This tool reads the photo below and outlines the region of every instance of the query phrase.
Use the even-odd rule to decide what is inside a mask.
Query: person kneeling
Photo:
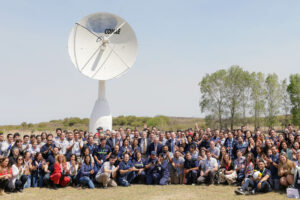
[[[211,156],[211,152],[207,150],[206,153],[206,159],[201,166],[200,175],[198,179],[197,178],[197,183],[199,184],[204,183],[208,183],[209,185],[214,184],[214,180],[216,172],[218,169],[218,164],[216,159]]]
[[[135,168],[134,168],[132,163],[129,159],[129,154],[125,152],[123,161],[122,161],[119,166],[119,170],[120,176],[119,174],[118,182],[120,186],[130,186],[130,184],[134,178],[135,173],[134,172]]]
[[[169,176],[168,164],[167,160],[164,160],[163,155],[164,154],[160,154],[157,160],[156,157],[155,159],[156,155],[155,151],[152,151],[150,160],[151,160],[147,166],[146,164],[146,168],[148,169],[147,173],[147,177],[146,180],[147,184],[152,184],[157,185],[155,184],[163,185],[167,185],[170,175]]]
[[[114,179],[116,176],[117,171],[119,170],[119,166],[115,167],[114,164],[116,160],[115,156],[113,155],[111,155],[109,159],[109,161],[104,162],[104,163],[98,172],[96,176],[96,180],[98,183],[102,183],[104,188],[106,189],[108,186],[111,187],[117,187],[117,183],[114,180]]]
[[[272,182],[271,177],[271,173],[269,169],[265,168],[265,164],[264,160],[260,159],[258,164],[259,170],[259,171],[254,172],[253,176],[250,178],[246,178],[241,188],[235,191],[236,194],[254,194],[259,192],[264,193],[266,193],[272,191],[272,185],[271,187]],[[248,187],[252,188],[252,191],[248,193],[246,193],[246,191]]]

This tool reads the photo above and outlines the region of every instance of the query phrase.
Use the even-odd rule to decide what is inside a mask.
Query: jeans
[[[41,175],[35,175],[33,176],[32,177],[32,187],[42,187],[43,185],[43,176]]]
[[[119,185],[124,186],[130,186],[130,184],[135,177],[135,173],[132,171],[133,172],[129,172],[125,174],[120,175],[118,182],[119,182]]]
[[[50,173],[48,173],[44,175],[43,180],[43,186],[49,186],[51,182],[50,177]]]
[[[261,189],[257,188],[257,182],[252,180],[253,179],[247,178],[246,177],[244,184],[242,186],[242,190],[246,190],[249,187],[254,188],[256,192],[260,192],[264,193],[269,192],[272,190],[271,185],[267,182],[269,181],[265,181],[261,183]]]
[[[20,189],[24,189],[24,186],[28,179],[28,176],[26,175],[22,175],[19,180],[18,178],[15,183],[15,189],[19,190]]]
[[[31,181],[32,183],[31,179],[31,175],[28,175],[28,178],[24,186],[24,188],[30,188],[31,186]]]
[[[88,185],[90,189],[94,189],[95,187],[93,182],[89,177],[85,176],[83,178],[82,176],[79,180],[80,184],[84,185]]]
[[[197,171],[195,170],[193,170],[191,171],[185,175],[186,177],[186,184],[192,184],[197,182]]]

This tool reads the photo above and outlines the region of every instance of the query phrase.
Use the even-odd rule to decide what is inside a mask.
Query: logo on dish
[[[115,30],[115,32],[114,34],[120,34],[121,29],[116,30],[116,32],[115,29],[105,29],[104,33],[107,34],[112,34]]]

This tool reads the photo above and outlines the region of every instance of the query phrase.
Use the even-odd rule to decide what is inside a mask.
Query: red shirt
[[[8,171],[7,169],[8,168],[4,169],[3,168],[3,173],[0,172],[0,176],[7,175],[7,174],[11,174],[12,176],[12,169],[11,167]]]

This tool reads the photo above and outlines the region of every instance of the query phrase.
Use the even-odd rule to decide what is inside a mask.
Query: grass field
[[[233,193],[236,187],[228,186],[205,186],[179,185],[157,186],[133,185],[129,187],[122,187],[103,189],[101,188],[92,190],[86,189],[79,189],[70,187],[56,190],[33,188],[25,189],[23,193],[15,193],[4,196],[0,196],[0,199],[13,200],[55,200],[59,199],[66,200],[95,200],[99,199],[104,200],[104,199],[115,200],[177,200],[198,199],[203,199],[208,200],[212,199],[217,200],[266,200],[283,200],[288,199],[285,194],[274,193],[260,194],[249,196],[238,196]]]

